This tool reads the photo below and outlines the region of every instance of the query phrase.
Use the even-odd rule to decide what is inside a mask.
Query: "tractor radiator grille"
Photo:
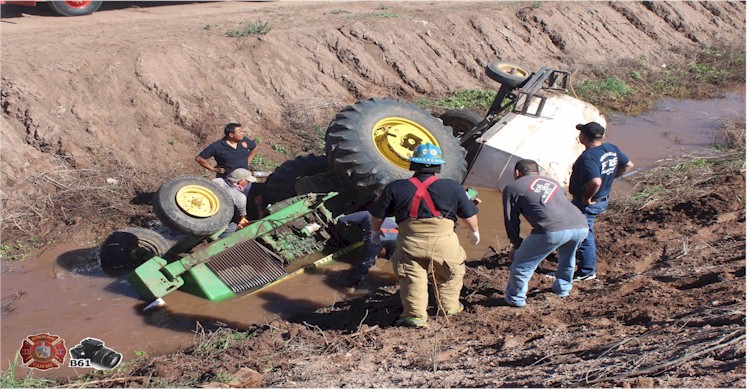
[[[248,240],[222,252],[215,256],[205,264],[223,282],[235,293],[254,288],[274,281],[286,274],[279,261],[273,255],[254,240]]]

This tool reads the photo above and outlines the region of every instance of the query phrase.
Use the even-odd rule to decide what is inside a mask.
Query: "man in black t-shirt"
[[[463,306],[459,301],[465,270],[465,253],[454,230],[457,219],[462,219],[471,231],[472,244],[477,245],[480,239],[477,216],[478,210],[459,183],[450,179],[441,179],[436,176],[445,162],[438,146],[424,143],[416,148],[410,160],[410,170],[416,172],[411,179],[397,180],[388,184],[369,209],[372,216],[372,235],[382,236],[381,225],[386,217],[395,216],[398,227],[396,252],[391,258],[395,272],[399,279],[400,293],[403,309],[400,322],[407,326],[417,327],[426,325],[428,318],[428,270],[431,266],[436,283],[439,312],[448,316],[462,312]]]
[[[257,151],[257,146],[254,141],[244,136],[244,132],[239,123],[228,123],[224,129],[225,137],[214,142],[199,153],[195,160],[200,165],[211,172],[215,172],[217,177],[225,178],[234,170],[238,168],[249,169],[249,165]],[[208,160],[213,157],[217,164],[213,167]]]

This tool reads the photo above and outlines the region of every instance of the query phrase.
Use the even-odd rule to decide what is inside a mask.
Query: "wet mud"
[[[279,318],[288,319],[321,307],[335,307],[348,300],[375,299],[366,297],[368,291],[348,292],[344,285],[344,278],[352,263],[358,261],[358,251],[348,254],[340,261],[325,268],[307,272],[283,282],[255,292],[242,294],[224,301],[212,302],[177,290],[165,297],[166,306],[143,313],[144,304],[123,277],[113,278],[103,273],[99,267],[97,244],[87,241],[79,245],[67,244],[47,247],[22,262],[5,262],[2,271],[2,369],[6,370],[25,337],[39,333],[48,333],[61,336],[69,348],[88,336],[103,340],[108,347],[124,355],[125,362],[139,355],[173,351],[191,344],[198,333],[226,327],[241,329],[271,323]],[[732,111],[744,116],[744,94],[730,91],[726,98],[707,101],[662,101],[657,110],[636,118],[619,116],[610,121],[609,141],[618,145],[642,168],[652,167],[662,160],[715,142],[715,132],[704,130],[719,127],[717,117],[726,118]],[[471,263],[509,245],[503,227],[501,193],[495,190],[479,189],[482,243],[474,248],[468,244],[466,228],[460,223],[457,231]],[[395,280],[388,262],[381,259],[369,275],[370,292],[381,287],[394,286]],[[723,274],[706,274],[689,280],[671,281],[677,289],[688,290],[723,280]],[[47,377],[70,377],[90,370],[65,367],[34,374]],[[621,249],[638,252],[638,243]],[[642,318],[633,317],[630,322],[643,322]],[[20,375],[29,369],[16,367]],[[623,182],[624,193],[629,190]]]

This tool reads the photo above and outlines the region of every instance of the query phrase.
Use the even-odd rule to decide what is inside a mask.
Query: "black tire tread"
[[[172,246],[168,240],[158,232],[148,229],[140,227],[130,227],[116,231],[108,236],[102,244],[100,250],[100,264],[103,271],[108,274],[119,274],[133,269],[154,256],[163,256]]]
[[[266,180],[264,184],[263,193],[263,204],[272,204],[296,196],[295,187],[296,181],[301,178],[327,172],[329,168],[327,157],[310,154],[305,156],[298,156],[291,160],[286,161],[276,168]]]
[[[379,119],[393,116],[407,118],[416,122],[427,129],[437,138],[443,152],[443,157],[447,162],[443,167],[441,177],[455,180],[462,183],[467,167],[464,157],[466,152],[460,145],[458,139],[452,136],[451,129],[427,111],[416,105],[400,100],[371,98],[347,107],[339,112],[329,126],[326,135],[326,149],[329,163],[348,184],[359,189],[377,194],[391,181],[411,177],[413,172],[394,165],[381,156],[372,142],[372,128]]]

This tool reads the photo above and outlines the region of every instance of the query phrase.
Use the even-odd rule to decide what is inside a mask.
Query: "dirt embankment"
[[[297,154],[320,151],[319,134],[336,111],[362,97],[385,96],[414,100],[423,96],[440,96],[459,89],[496,88],[483,73],[484,65],[497,58],[535,69],[545,65],[570,70],[575,78],[584,78],[593,67],[609,65],[617,58],[644,58],[656,70],[675,48],[696,48],[721,42],[745,41],[745,3],[731,2],[645,2],[317,3],[209,3],[103,11],[84,18],[16,17],[2,29],[2,136],[1,187],[4,212],[2,231],[5,240],[53,235],[100,225],[103,232],[151,217],[145,192],[153,191],[162,179],[178,174],[202,172],[193,160],[197,151],[220,136],[222,125],[232,120],[245,124],[260,141],[260,169],[270,160],[279,162]],[[272,29],[267,35],[230,38],[224,32],[240,26],[243,20],[267,22]]]

